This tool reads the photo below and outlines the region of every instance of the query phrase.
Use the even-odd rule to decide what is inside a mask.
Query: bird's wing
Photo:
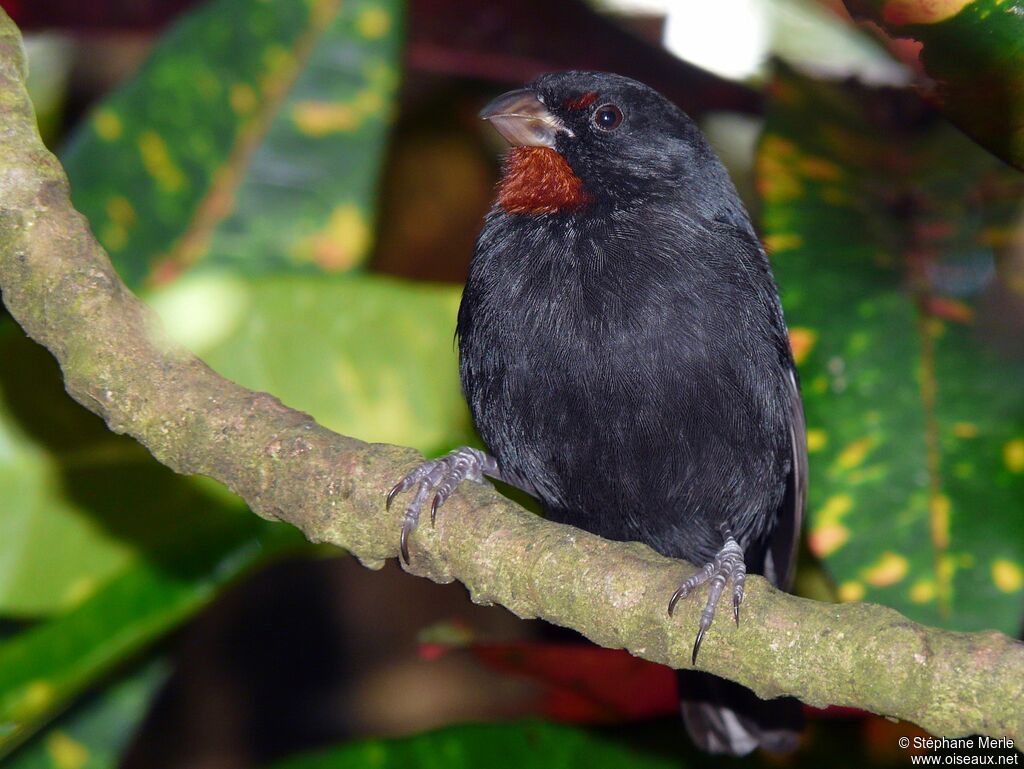
[[[795,370],[791,370],[789,380],[790,384],[788,400],[792,467],[787,481],[787,486],[776,527],[770,543],[765,563],[765,576],[774,584],[786,590],[790,588],[795,570],[795,565],[807,494],[808,462],[804,412]]]
[[[790,437],[791,467],[782,504],[779,509],[775,529],[770,539],[764,563],[764,575],[769,581],[785,590],[789,590],[793,579],[807,495],[808,464],[805,420],[797,373],[791,355],[782,308],[771,272],[769,261],[746,216],[742,215],[738,219],[728,220],[723,229],[721,220],[711,227],[711,232],[726,232],[730,239],[741,244],[742,251],[750,257],[746,263],[752,268],[755,283],[759,277],[770,285],[770,295],[773,299],[775,320],[779,335],[777,341],[779,357],[789,362],[786,404]]]

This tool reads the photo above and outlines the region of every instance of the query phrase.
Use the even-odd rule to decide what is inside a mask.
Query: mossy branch
[[[160,461],[178,472],[211,476],[237,492],[258,515],[296,525],[311,541],[337,544],[371,567],[397,555],[400,511],[386,512],[383,493],[420,458],[412,449],[366,443],[333,433],[269,395],[248,390],[226,380],[163,336],[151,312],[123,285],[82,217],[71,206],[66,178],[58,162],[41,144],[24,84],[25,65],[19,32],[0,10],[0,288],[9,311],[31,337],[47,347],[60,362],[70,396],[105,419],[111,430],[136,437]],[[911,721],[939,736],[982,734],[1024,741],[1024,646],[1000,633],[960,633],[921,626],[884,607],[859,603],[836,605],[800,599],[772,589],[762,578],[748,581],[742,625],[719,620],[703,644],[699,667],[745,684],[763,697],[791,694],[812,705],[842,704]],[[702,598],[684,600],[670,619],[665,602],[690,568],[638,544],[612,543],[575,529],[541,520],[484,486],[461,489],[446,505],[435,529],[424,524],[412,538],[413,572],[437,582],[462,581],[476,602],[501,604],[521,617],[538,617],[575,629],[602,646],[625,648],[639,657],[679,668],[687,667]]]

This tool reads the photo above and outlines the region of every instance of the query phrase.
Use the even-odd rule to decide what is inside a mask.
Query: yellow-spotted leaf
[[[452,340],[458,296],[456,288],[412,286],[370,277],[328,279],[324,273],[350,270],[364,259],[373,241],[372,201],[396,89],[401,8],[395,0],[314,0],[310,2],[213,0],[186,16],[163,36],[137,76],[95,109],[64,152],[75,199],[125,278],[158,306],[171,333],[225,374],[309,412],[327,425],[360,438],[412,445],[433,453],[473,439],[459,390]],[[162,468],[128,438],[112,436],[100,422],[66,397],[54,362],[9,325],[0,340],[6,363],[0,381],[0,488],[6,511],[0,518],[0,612],[25,617],[72,609],[133,563],[156,558],[182,538],[204,536],[204,523],[212,518],[194,484]]]
[[[855,17],[871,22],[872,28],[886,39],[897,52],[919,70],[919,80],[923,94],[976,140],[1018,168],[1024,169],[1024,2],[1020,0],[845,0],[845,4]]]
[[[221,520],[219,528],[196,532],[190,539],[163,548],[157,558],[135,560],[73,608],[0,641],[0,760],[68,708],[73,701],[112,673],[129,658],[139,655],[150,645],[208,604],[221,588],[252,567],[297,546],[302,537],[291,527],[262,521],[238,509],[235,517]],[[207,512],[218,505],[216,497],[206,501]],[[72,747],[68,742],[58,741],[57,747]]]
[[[763,204],[763,228],[772,256],[803,382],[811,463],[808,542],[834,576],[840,599],[885,602],[922,621],[967,629],[994,627],[1016,634],[1024,605],[1024,387],[1024,177],[974,144],[911,94],[811,81],[783,71],[775,86],[758,155],[758,184]]]
[[[153,697],[167,678],[169,666],[165,660],[158,660],[114,683],[63,715],[46,730],[38,734],[5,762],[5,769],[114,769],[121,765],[122,754],[130,744],[138,727],[147,713]]]
[[[62,157],[70,178],[74,203],[85,214],[122,275],[131,286],[165,283],[189,268],[219,267],[241,272],[345,272],[363,263],[372,244],[374,195],[396,91],[401,14],[398,0],[266,0],[214,0],[182,18],[160,41],[139,74],[100,104],[71,139]]]

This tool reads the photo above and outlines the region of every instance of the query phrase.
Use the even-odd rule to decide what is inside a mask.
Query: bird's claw
[[[703,638],[713,622],[716,606],[727,584],[731,580],[733,585],[732,596],[734,621],[739,625],[740,607],[743,599],[746,570],[743,550],[730,533],[726,532],[726,541],[712,561],[706,564],[697,572],[682,582],[670,599],[668,610],[670,617],[679,600],[688,596],[693,590],[706,582],[710,582],[708,599],[699,621],[699,627],[692,653],[692,663],[695,664]]]
[[[409,563],[408,539],[410,533],[415,526],[415,522],[408,519],[404,519],[400,535],[400,551],[403,562],[407,564]]]
[[[395,497],[399,493],[403,490],[403,486],[404,478],[390,490],[386,498],[386,509],[390,510],[393,501]]]
[[[400,537],[400,554],[405,564],[410,562],[408,543],[410,534],[417,526],[422,506],[428,496],[433,492],[430,511],[432,525],[436,522],[436,512],[463,480],[484,482],[484,472],[488,465],[488,456],[479,450],[467,447],[462,447],[443,457],[420,464],[398,482],[389,492],[386,499],[386,506],[389,511],[396,496],[415,487],[416,491],[404,513]]]

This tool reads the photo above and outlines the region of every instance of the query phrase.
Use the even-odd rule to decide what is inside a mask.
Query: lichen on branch
[[[239,494],[258,515],[295,525],[312,541],[337,544],[371,567],[397,555],[401,511],[386,512],[383,493],[419,459],[412,449],[368,443],[333,433],[268,394],[250,391],[225,379],[163,335],[152,313],[125,287],[69,198],[67,180],[58,162],[41,144],[24,84],[25,66],[19,32],[0,10],[0,288],[10,313],[31,337],[48,348],[60,363],[69,395],[105,420],[112,431],[131,435],[177,472],[211,476]],[[742,625],[717,622],[702,647],[699,667],[744,684],[765,698],[791,694],[810,704],[852,706],[911,721],[940,736],[982,734],[1024,741],[1024,645],[998,633],[961,633],[922,626],[885,607],[866,604],[829,604],[788,596],[755,576],[748,580]],[[683,601],[670,619],[666,601],[690,567],[635,543],[617,543],[537,518],[485,486],[472,486],[455,493],[433,527],[422,525],[412,538],[412,572],[438,582],[462,581],[476,601],[501,604],[521,617],[538,617],[577,630],[602,646],[625,648],[639,657],[679,668],[687,667],[702,598]]]

